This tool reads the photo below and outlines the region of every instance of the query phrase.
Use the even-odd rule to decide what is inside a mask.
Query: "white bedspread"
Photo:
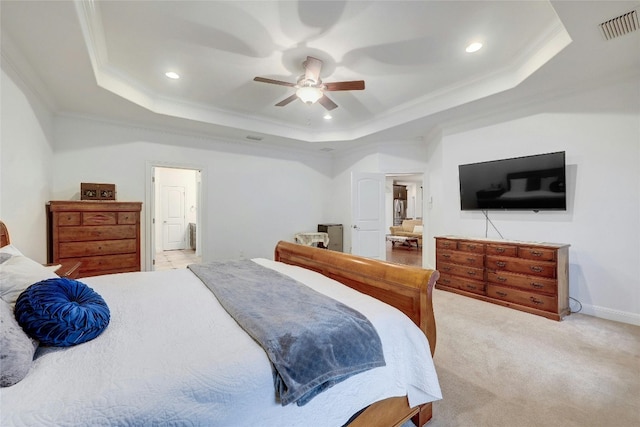
[[[356,309],[369,318],[381,337],[387,366],[371,370],[350,378],[316,397],[305,406],[281,406],[275,401],[272,371],[266,354],[235,322],[200,281],[187,269],[156,272],[129,273],[81,279],[104,297],[111,310],[111,323],[105,332],[95,340],[70,348],[40,348],[29,375],[18,384],[0,390],[0,426],[138,425],[265,426],[341,426],[358,410],[380,399],[409,394],[410,404],[415,405],[441,399],[441,393],[426,338],[414,324],[398,310],[311,271],[259,258],[259,264],[278,270]]]

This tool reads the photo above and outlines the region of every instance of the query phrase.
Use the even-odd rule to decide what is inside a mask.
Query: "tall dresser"
[[[141,267],[140,246],[140,224],[141,202],[95,201],[52,201],[47,204],[48,263],[80,262],[78,277],[125,272],[140,271]]]
[[[569,313],[568,244],[562,244],[481,239],[448,236],[436,237],[436,269],[441,273],[436,285],[437,288],[549,318],[557,321]]]

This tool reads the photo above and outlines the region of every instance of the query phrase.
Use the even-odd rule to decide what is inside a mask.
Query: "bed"
[[[402,266],[287,242],[278,242],[273,259],[254,259],[253,263],[285,275],[360,312],[370,320],[380,336],[386,365],[351,376],[319,394],[302,406],[279,404],[274,397],[272,367],[264,351],[221,306],[217,299],[189,269],[115,274],[78,279],[103,296],[111,311],[111,322],[96,339],[70,347],[38,347],[27,375],[14,385],[0,389],[0,425],[194,425],[361,426],[399,426],[411,418],[416,425],[423,425],[432,417],[432,402],[442,397],[431,355],[435,352],[436,333],[431,293],[438,275],[436,271]],[[9,233],[0,221],[0,246],[10,248]]]

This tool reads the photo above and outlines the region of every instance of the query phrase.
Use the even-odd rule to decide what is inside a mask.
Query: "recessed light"
[[[483,44],[478,42],[474,42],[467,46],[466,49],[465,49],[467,53],[472,53],[477,51],[481,49],[483,45]]]
[[[332,116],[328,113],[327,113],[322,117],[326,120],[331,120],[332,118]]]
[[[180,77],[180,75],[175,72],[171,71],[165,73],[165,76],[171,79],[179,79]]]

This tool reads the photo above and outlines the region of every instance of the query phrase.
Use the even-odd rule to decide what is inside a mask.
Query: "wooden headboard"
[[[428,338],[432,355],[435,351],[436,341],[436,327],[432,303],[432,290],[439,275],[438,271],[389,263],[382,261],[289,242],[280,241],[276,246],[274,260],[303,267],[320,273],[359,291],[372,296],[399,309],[409,317],[425,334]]]
[[[2,247],[6,246],[10,244],[10,239],[8,230],[5,224],[1,221],[0,222],[0,247]]]

